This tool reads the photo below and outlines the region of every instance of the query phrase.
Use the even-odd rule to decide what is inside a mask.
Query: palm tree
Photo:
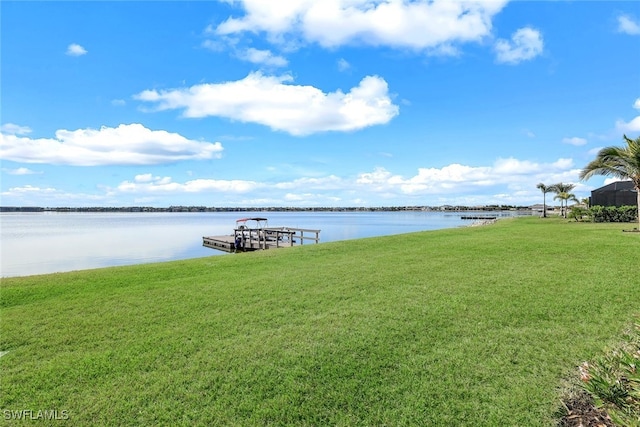
[[[555,192],[558,196],[553,199],[560,199],[561,203],[561,216],[566,219],[566,214],[565,209],[563,205],[563,200],[566,204],[571,196],[561,197],[559,196],[564,193],[564,194],[569,195],[570,191],[574,189],[576,185],[571,183],[565,184],[561,182],[550,186],[552,192]],[[571,195],[575,200],[575,196]]]
[[[624,180],[632,180],[637,194],[638,216],[638,229],[640,232],[640,137],[633,140],[624,135],[624,139],[627,145],[626,147],[620,147],[612,146],[601,149],[594,160],[589,163],[580,173],[580,180],[586,180],[595,175],[601,175],[610,176]]]
[[[554,200],[560,199],[562,207],[563,201],[566,207],[567,208],[563,210],[561,207],[561,212],[564,219],[567,217],[568,206],[568,202],[571,200],[572,201],[579,202],[578,200],[573,193],[561,192],[560,192],[554,197]]]
[[[553,192],[552,186],[548,186],[543,183],[540,183],[535,186],[543,192],[543,218],[546,218],[546,194],[550,192]]]

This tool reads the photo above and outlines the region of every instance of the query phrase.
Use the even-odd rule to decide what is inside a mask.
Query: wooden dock
[[[495,220],[498,218],[495,216],[488,216],[484,215],[476,216],[472,216],[466,215],[468,216],[461,216],[461,219],[464,220]]]
[[[283,227],[249,228],[242,226],[234,229],[234,234],[219,236],[207,236],[203,237],[203,246],[227,252],[240,252],[291,247],[304,244],[305,240],[319,243],[319,234],[321,230]]]

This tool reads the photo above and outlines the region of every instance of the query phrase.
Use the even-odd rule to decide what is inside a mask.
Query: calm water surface
[[[166,213],[45,213],[0,213],[0,277],[8,277],[69,271],[83,269],[193,258],[228,254],[202,246],[202,236],[211,236],[231,234],[235,225],[235,220],[243,217],[264,216],[269,219],[269,226],[284,226],[314,229],[321,229],[320,241],[325,242],[465,226],[471,222],[460,218],[466,213],[434,212],[276,212]],[[511,216],[511,212],[498,215]]]

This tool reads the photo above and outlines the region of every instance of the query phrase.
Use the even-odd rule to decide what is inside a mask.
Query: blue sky
[[[574,193],[579,199],[606,182],[602,177],[580,182],[577,175],[602,146],[623,145],[623,134],[634,138],[640,135],[640,3],[629,1],[555,1],[293,0],[287,1],[223,0],[185,2],[59,2],[3,1],[1,5],[1,204],[5,206],[154,206],[187,205],[210,206],[361,206],[533,204],[543,201],[537,183],[571,182],[577,184]]]

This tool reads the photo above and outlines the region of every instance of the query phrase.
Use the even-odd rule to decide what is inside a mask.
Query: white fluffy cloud
[[[279,2],[277,7],[263,0],[240,0],[232,3],[241,5],[245,12],[244,16],[230,18],[216,27],[214,33],[225,36],[248,32],[265,32],[272,43],[284,43],[292,39],[319,44],[325,47],[335,47],[346,44],[358,44],[399,47],[418,49],[436,49],[440,46],[463,42],[476,42],[491,34],[492,19],[507,4],[506,0],[483,1],[463,0],[456,1],[444,0],[333,0],[329,1],[293,0]]]
[[[628,122],[621,120],[616,121],[615,128],[617,132],[625,133],[630,134],[628,133],[634,134],[640,131],[640,116],[636,116]],[[640,98],[637,98],[632,106],[635,109],[640,110]]]
[[[330,176],[315,178],[300,178],[292,181],[277,183],[273,187],[280,190],[285,189],[291,189],[336,190],[343,189],[345,186],[345,181],[340,177],[333,175],[328,175]]]
[[[52,187],[41,187],[30,185],[25,185],[18,187],[13,187],[0,193],[4,203],[9,205],[34,206],[86,206],[89,204],[97,204],[104,203],[107,199],[104,195],[100,195],[84,193],[76,193],[63,191]]]
[[[261,50],[253,48],[249,48],[245,50],[238,53],[239,58],[252,63],[257,64],[270,66],[275,67],[283,67],[288,65],[288,61],[283,57],[278,55],[274,55],[270,50]]]
[[[179,182],[168,176],[149,173],[141,173],[114,186],[97,185],[104,192],[95,194],[69,193],[65,190],[51,187],[26,185],[12,188],[2,193],[3,201],[19,205],[38,205],[63,206],[86,205],[88,200],[110,204],[144,204],[151,201],[162,206],[174,204],[202,204],[203,196],[215,195],[215,200],[228,206],[346,206],[371,205],[372,201],[380,205],[395,205],[402,204],[425,205],[457,204],[468,205],[499,203],[525,205],[538,203],[540,194],[536,187],[537,183],[573,182],[578,184],[575,191],[578,196],[588,195],[590,188],[578,183],[579,169],[575,168],[572,159],[561,159],[548,163],[540,163],[512,158],[502,158],[489,165],[474,166],[459,164],[452,164],[437,168],[418,168],[414,174],[400,175],[381,167],[352,176],[331,175],[301,178],[278,182],[259,182],[250,180],[197,178]]]
[[[423,198],[439,197],[443,204],[466,201],[470,205],[480,190],[484,203],[502,202],[508,204],[527,203],[537,199],[538,193],[535,186],[539,182],[578,182],[579,169],[575,169],[571,159],[560,159],[551,163],[540,163],[512,158],[500,158],[489,166],[475,166],[452,164],[439,168],[419,168],[413,176],[398,175],[382,167],[350,177],[331,175],[312,178],[300,178],[289,181],[275,182],[258,182],[246,180],[196,179],[176,183],[171,177],[148,174],[140,174],[129,180],[121,182],[116,188],[110,189],[110,195],[132,195],[138,197],[161,197],[169,195],[176,198],[181,194],[199,194],[218,193],[230,200],[235,196],[243,196],[235,203],[249,205],[311,205],[315,206],[340,204],[344,205],[358,205],[357,200],[379,199],[412,201],[416,204],[424,204]]]
[[[7,134],[16,135],[25,135],[32,132],[32,131],[29,127],[25,126],[21,126],[16,124],[10,123],[5,123],[7,124],[3,124],[0,128],[0,132]]]
[[[340,58],[338,61],[338,69],[341,71],[346,71],[350,69],[351,67],[351,66],[348,61],[347,62],[344,58]]]
[[[299,206],[337,203],[343,206],[357,205],[356,200],[377,199],[395,200],[391,204],[401,201],[419,204],[422,197],[439,196],[443,203],[461,202],[467,199],[467,204],[471,204],[478,192],[483,193],[484,203],[491,203],[499,200],[487,194],[502,194],[500,202],[515,203],[537,200],[538,192],[535,185],[539,182],[578,182],[579,169],[575,169],[572,159],[560,159],[551,163],[540,163],[512,158],[500,158],[489,166],[475,166],[452,164],[439,168],[419,168],[414,176],[401,176],[379,166],[371,172],[363,172],[354,177],[343,177],[332,175],[314,178],[303,178],[274,183],[237,180],[196,179],[180,183],[171,178],[144,174],[138,175],[132,180],[123,182],[113,189],[114,194],[134,194],[138,196],[187,193],[219,193],[228,195],[245,195],[242,201],[267,205],[281,205],[283,201]],[[522,195],[520,200],[513,195],[518,192]]]
[[[18,162],[84,166],[105,165],[143,165],[167,163],[185,160],[199,160],[219,157],[223,148],[219,142],[214,143],[190,140],[178,134],[165,131],[150,130],[140,124],[123,124],[115,128],[105,127],[98,129],[58,130],[53,138],[42,138],[34,139],[7,134],[0,134],[0,159]]]
[[[303,135],[326,131],[352,131],[375,125],[387,123],[399,113],[399,107],[393,104],[389,96],[387,82],[378,76],[368,76],[362,79],[358,86],[345,93],[339,90],[327,94],[314,87],[290,84],[292,79],[289,75],[277,76],[268,76],[255,72],[241,80],[215,84],[201,84],[190,87],[163,91],[147,90],[133,96],[138,100],[154,103],[156,110],[184,109],[184,117],[198,118],[209,116],[223,117],[244,122],[257,123],[295,135]]]
[[[563,138],[562,142],[568,144],[576,146],[581,146],[586,144],[587,140],[583,138],[577,137],[565,137],[567,138]]]
[[[620,132],[627,133],[631,133],[640,132],[640,116],[637,116],[628,122],[621,120],[616,121],[616,129]]]
[[[640,24],[627,15],[619,15],[618,18],[618,31],[624,33],[631,35],[640,35]]]
[[[67,48],[66,54],[70,56],[80,56],[84,55],[88,53],[86,49],[80,45],[78,44],[72,43],[74,44],[70,44]]]
[[[535,189],[535,183],[571,170],[573,163],[571,159],[560,159],[554,163],[544,164],[510,158],[496,160],[492,166],[472,166],[457,164],[448,165],[442,168],[419,168],[417,175],[407,178],[392,173],[383,168],[378,168],[372,172],[360,174],[355,182],[364,188],[377,192],[399,192],[403,194],[469,194],[473,188],[495,186],[500,186],[506,183],[510,186],[520,183],[524,186],[530,185]],[[577,178],[577,171],[571,171],[571,175]]]
[[[161,177],[150,174],[136,175],[133,181],[125,181],[118,185],[117,190],[123,193],[146,193],[151,194],[160,192],[163,193],[189,193],[212,192],[237,193],[245,193],[257,189],[263,185],[253,181],[200,179],[193,180],[182,183],[173,182],[172,177]]]
[[[543,39],[541,33],[537,30],[529,27],[525,27],[517,30],[511,37],[511,40],[499,39],[494,46],[497,56],[498,63],[515,64],[532,59],[543,52]]]
[[[15,169],[9,169],[5,168],[1,169],[6,173],[10,175],[27,175],[38,174],[41,172],[37,172],[24,167],[20,167]]]

